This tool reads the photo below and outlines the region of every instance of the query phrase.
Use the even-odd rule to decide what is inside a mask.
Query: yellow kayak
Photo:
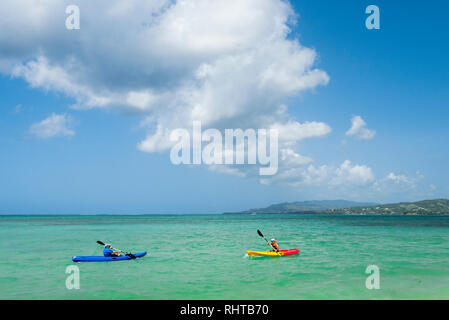
[[[285,250],[279,250],[279,252],[267,251],[255,251],[247,250],[248,257],[249,256],[253,256],[251,257],[258,256],[265,256],[274,257],[292,255],[297,254],[301,251],[298,249],[287,249]]]

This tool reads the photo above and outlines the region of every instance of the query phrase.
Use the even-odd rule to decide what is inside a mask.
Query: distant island
[[[240,212],[230,213],[223,214],[292,214],[296,213],[309,214],[343,214],[366,215],[449,215],[449,199],[435,199],[433,200],[426,200],[415,202],[405,202],[386,204],[367,203],[342,200],[319,200],[281,203],[271,205],[265,208],[252,209]]]

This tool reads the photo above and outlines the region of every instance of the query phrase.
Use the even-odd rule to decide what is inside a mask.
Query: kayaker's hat
[[[105,244],[106,249],[107,247],[111,247],[111,244]]]
[[[271,241],[275,241],[274,237],[273,239],[272,237]]]

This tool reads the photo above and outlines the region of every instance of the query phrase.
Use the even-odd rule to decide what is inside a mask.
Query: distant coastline
[[[343,200],[329,200],[311,201],[295,202],[275,204],[265,208],[260,208],[237,212],[226,212],[222,214],[324,214],[347,215],[449,215],[449,199],[435,199],[433,200],[425,200],[414,202],[404,202],[384,204],[360,203]]]
[[[339,215],[397,215],[420,216],[429,215],[445,216],[449,215],[449,199],[434,199],[414,202],[403,202],[384,204],[365,202],[358,202],[343,200],[317,200],[279,203],[263,208],[257,208],[236,212],[174,213],[62,213],[32,213],[28,214],[18,213],[0,213],[0,217],[26,216],[24,217],[69,216],[90,217],[97,216],[169,216],[192,215],[240,215],[271,214],[316,214]]]

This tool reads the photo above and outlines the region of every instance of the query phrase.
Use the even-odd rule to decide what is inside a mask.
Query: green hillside
[[[262,214],[285,213],[311,213],[333,209],[338,209],[357,206],[368,206],[375,205],[375,203],[368,203],[358,202],[343,200],[311,200],[313,201],[290,202],[275,204],[269,206],[265,208],[252,209],[235,213],[238,214]]]
[[[353,207],[332,209],[326,210],[326,213],[339,214],[376,214],[387,215],[391,214],[410,215],[426,215],[449,214],[449,199],[436,199],[434,200],[426,200],[415,202],[406,202],[369,206],[359,206]]]
[[[434,200],[426,200],[415,202],[406,202],[387,204],[364,203],[342,200],[332,200],[310,201],[295,202],[274,204],[265,208],[252,209],[240,212],[224,214],[287,214],[291,213],[324,214],[357,214],[402,215],[438,215],[445,214],[449,215],[449,199],[436,199]]]

